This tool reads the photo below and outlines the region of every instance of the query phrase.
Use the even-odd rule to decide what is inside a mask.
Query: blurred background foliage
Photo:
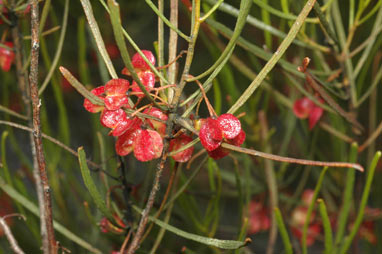
[[[339,234],[339,218],[346,220],[339,238],[332,238],[337,249],[343,244],[358,214],[368,172],[374,155],[381,147],[382,95],[380,86],[381,82],[382,9],[380,0],[340,1],[319,1],[337,41],[326,34],[313,11],[286,53],[262,84],[237,114],[244,112],[241,122],[247,136],[245,147],[289,157],[328,161],[356,161],[366,168],[366,173],[356,172],[352,169],[330,168],[326,174],[318,195],[324,200],[335,235]],[[232,152],[227,158],[216,160],[198,158],[189,165],[180,165],[171,161],[167,164],[152,215],[159,209],[170,179],[175,181],[169,195],[169,202],[159,218],[182,230],[202,236],[238,240],[250,237],[253,242],[235,253],[266,253],[269,236],[269,225],[253,225],[261,221],[267,221],[272,217],[267,170],[274,172],[279,207],[296,254],[301,252],[298,234],[292,233],[297,226],[294,218],[301,207],[305,217],[308,203],[304,203],[302,194],[316,187],[322,168],[275,162]],[[107,172],[94,169],[91,174],[101,195],[107,200],[111,210],[126,224],[136,225],[140,215],[132,210],[132,204],[142,208],[151,188],[156,162],[140,163],[131,155],[119,160],[114,151],[114,140],[100,124],[97,116],[84,111],[82,97],[69,85],[56,68],[42,96],[42,131],[75,150],[81,145],[91,160],[104,166]],[[276,0],[254,0],[249,17],[233,54],[213,83],[213,87],[207,95],[218,114],[226,112],[235,102],[277,49],[304,5],[306,1]],[[125,232],[115,232],[102,224],[103,215],[96,207],[83,182],[77,158],[52,142],[45,140],[44,144],[50,183],[52,188],[54,219],[75,235],[103,253],[119,250],[125,238]],[[110,79],[90,33],[80,1],[70,1],[67,29],[58,66],[64,66],[90,89],[103,84]],[[37,206],[32,169],[33,165],[28,132],[1,123],[1,162],[0,175],[10,188]],[[227,43],[236,21],[234,11],[239,9],[239,1],[226,0],[202,26],[196,45],[194,61],[190,73],[195,76],[204,71],[216,61]],[[317,98],[297,68],[305,57],[311,58],[310,71],[322,82],[326,92],[338,105],[355,115],[365,129],[362,134],[357,135],[349,122],[333,110],[332,105],[324,104],[324,113],[316,126],[310,129],[307,120],[298,119],[293,112],[294,101],[305,96]],[[373,180],[363,222],[347,253],[382,253],[382,198],[382,168],[379,162]],[[13,218],[8,220],[14,235],[26,253],[40,253],[39,218],[33,212],[32,206],[5,194],[4,190],[0,190],[0,215],[19,213],[26,217],[26,221]],[[119,1],[124,27],[140,48],[155,51],[158,18],[145,1]],[[161,236],[161,227],[155,225],[136,253],[149,253],[159,240],[157,253],[227,253],[227,251],[184,239],[171,232]],[[65,1],[51,1],[43,31],[58,27],[55,31],[41,37],[40,66],[40,85],[45,80],[59,45]],[[0,105],[24,115],[25,109],[17,82],[15,65],[10,70],[0,72]],[[116,46],[108,13],[99,1],[92,1],[93,10],[109,53],[119,76],[124,66]],[[322,253],[326,244],[322,219],[316,205],[314,223],[319,227],[309,248],[309,253]],[[26,59],[30,49],[30,13],[17,17]],[[179,28],[187,35],[190,31],[190,13],[186,1],[179,1]],[[58,242],[73,253],[90,253],[88,249],[57,231]],[[0,109],[0,119],[27,126],[27,121]],[[12,40],[9,24],[3,23],[0,27],[1,43]],[[10,253],[9,244],[0,232],[0,253]],[[274,253],[284,253],[285,246],[279,234],[274,247]],[[130,188],[127,196],[119,187],[124,176]],[[206,0],[202,2],[202,11],[207,12],[216,1]],[[186,86],[184,99],[198,89],[195,84]],[[179,38],[178,51],[187,49],[187,42]],[[202,102],[199,117],[208,117],[208,111]],[[169,29],[165,26],[165,53],[166,57]],[[182,186],[188,186],[176,199],[171,199]],[[169,18],[169,1],[165,1],[164,15]],[[184,56],[178,62],[180,69],[184,64]],[[351,156],[351,145],[357,141],[359,150],[355,144]],[[40,10],[48,1],[40,1]],[[128,44],[128,50],[134,55],[134,49]],[[371,142],[362,146],[374,134]],[[195,151],[203,149],[198,143]]]

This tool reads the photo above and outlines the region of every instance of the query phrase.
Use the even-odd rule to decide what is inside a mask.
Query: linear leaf
[[[277,50],[258,75],[248,87],[243,94],[230,109],[227,113],[233,113],[237,111],[249,98],[257,88],[260,85],[267,75],[281,58],[292,42],[293,41],[308,15],[313,7],[315,0],[309,0],[306,4],[293,25],[290,30],[287,36],[283,41]]]
[[[225,240],[221,240],[219,239],[206,237],[190,233],[177,228],[162,221],[151,216],[149,216],[149,220],[150,220],[162,228],[166,229],[166,230],[186,239],[198,242],[206,245],[213,246],[223,249],[237,249],[242,247],[246,245],[252,241],[248,237],[245,241]],[[134,210],[142,214],[142,210],[136,206],[133,206]]]
[[[114,219],[111,213],[107,207],[98,190],[90,174],[90,171],[87,165],[86,160],[86,155],[84,150],[83,147],[79,147],[78,150],[78,158],[81,170],[81,172],[85,185],[99,210],[106,216],[109,221],[114,221]]]
[[[3,179],[0,176],[0,189],[1,189],[8,195],[13,199],[19,203],[32,213],[37,216],[39,216],[40,212],[38,207],[32,202],[19,193],[19,192],[9,185],[5,183]],[[56,230],[70,240],[76,243],[80,246],[88,250],[93,253],[99,254],[103,253],[98,249],[94,247],[90,244],[78,236],[73,233],[65,227],[59,223],[54,220],[53,223],[54,229]]]

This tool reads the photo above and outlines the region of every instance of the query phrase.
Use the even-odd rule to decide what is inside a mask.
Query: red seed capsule
[[[237,118],[233,115],[228,113],[220,115],[217,119],[218,123],[219,123],[219,127],[223,133],[224,137],[228,139],[232,139],[234,138],[240,133],[241,129],[241,124],[238,118]]]
[[[92,113],[96,113],[99,112],[104,109],[104,106],[98,105],[96,105],[92,103],[87,99],[85,97],[84,102],[84,104],[83,105],[86,110]],[[104,86],[100,86],[91,90],[91,94],[92,93],[101,99],[104,100],[104,96],[100,96],[105,93],[105,88]]]
[[[208,118],[203,124],[200,129],[199,136],[201,143],[206,150],[210,151],[214,150],[219,147],[222,142],[223,136],[221,129],[219,128],[219,124],[217,120],[210,118]]]
[[[162,138],[159,133],[153,130],[146,129],[148,130],[143,130],[139,133],[135,139],[135,141],[134,154],[137,159],[141,161],[147,161],[158,158],[160,157],[163,149],[163,143]]]
[[[144,70],[150,70],[150,68],[149,66],[139,53],[136,53],[132,58],[132,64],[136,70],[138,72]],[[152,65],[155,65],[156,61],[155,57],[151,51],[147,50],[142,50],[142,52]]]
[[[169,151],[175,151],[186,145],[192,141],[192,139],[190,136],[183,134],[182,135],[170,141],[170,146]],[[187,162],[191,157],[193,153],[194,147],[192,146],[183,151],[177,153],[172,156],[173,159],[178,162]]]

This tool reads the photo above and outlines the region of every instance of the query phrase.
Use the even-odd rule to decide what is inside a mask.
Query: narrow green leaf
[[[200,18],[201,21],[204,21],[212,15],[216,10],[223,2],[225,0],[218,0],[210,9],[207,13],[205,13],[203,17]]]
[[[219,73],[229,59],[229,57],[228,57],[223,60],[223,61],[212,73],[208,78],[203,84],[203,87],[206,93],[207,93],[212,86],[213,83],[212,83],[215,78]],[[200,89],[190,96],[189,97],[189,98],[193,98],[196,97],[193,102],[192,105],[189,106],[182,115],[182,117],[186,117],[189,116],[189,115],[198,103],[198,102],[202,96]],[[231,55],[234,49],[235,48],[231,48],[231,52],[228,54]]]
[[[374,6],[372,10],[368,12],[368,14],[363,17],[358,23],[358,25],[360,25],[369,19],[380,7],[382,3],[382,1],[378,1],[378,3]]]
[[[60,58],[63,46],[66,33],[67,24],[69,9],[69,0],[65,0],[65,4],[64,11],[63,19],[61,29],[60,37],[56,48],[56,52],[52,63],[43,83],[39,89],[39,95],[41,95],[47,86],[52,77],[53,74],[56,69],[58,62]]]
[[[59,131],[59,138],[66,144],[70,144],[70,132],[68,116],[65,103],[64,98],[61,87],[60,82],[54,72],[52,72],[52,76],[48,79],[51,84],[51,87],[53,91],[54,99],[58,110],[55,116],[56,120],[58,115],[58,125],[60,126]],[[43,62],[46,68],[49,69],[52,65],[52,63],[48,51],[48,46],[45,38],[44,37],[40,39],[40,50]],[[49,129],[49,122],[47,112],[44,110],[41,117],[43,129],[44,132],[45,126]],[[58,162],[60,156],[59,153],[55,153],[54,151],[51,151],[58,160],[53,160]],[[47,131],[46,130],[47,134],[52,134],[51,131]],[[54,167],[48,167],[52,169]]]
[[[4,177],[7,183],[11,185],[12,187],[12,180],[8,167],[6,157],[6,140],[9,133],[8,131],[3,131],[1,137],[1,148],[0,153],[2,166],[0,168],[2,168],[4,173]]]
[[[59,69],[62,74],[73,87],[82,95],[86,98],[92,103],[98,105],[104,105],[104,104],[103,100],[89,91],[65,68],[61,66]]]
[[[13,116],[24,120],[28,120],[28,118],[27,117],[16,112],[8,108],[1,105],[0,106],[0,112],[4,112],[5,113]]]
[[[215,79],[213,82],[214,94],[214,109],[218,116],[219,115],[221,114],[222,103],[222,99],[221,90],[218,80]]]
[[[365,210],[370,192],[371,186],[375,171],[377,165],[382,153],[381,151],[378,151],[375,155],[372,161],[366,178],[366,182],[362,196],[358,211],[357,216],[351,231],[349,235],[346,237],[345,242],[342,246],[339,253],[341,254],[345,254],[348,250],[354,238],[357,233],[360,226],[362,222]]]
[[[276,9],[265,3],[261,0],[253,0],[253,2],[263,9],[264,9],[273,14],[281,18],[287,19],[290,20],[297,20],[298,18],[298,17],[291,14],[285,13]],[[317,18],[307,18],[306,22],[316,23],[318,22]]]
[[[111,61],[110,57],[108,54],[104,43],[97,23],[94,16],[91,4],[89,0],[81,0],[81,3],[88,21],[89,26],[92,32],[92,33],[97,45],[97,47],[103,59],[112,78],[114,79],[118,78],[118,76]]]
[[[313,7],[315,0],[308,0],[295,22],[291,28],[287,36],[283,41],[277,50],[258,75],[248,87],[242,95],[230,109],[228,112],[233,114],[235,112],[245,103],[257,88],[260,85],[267,75],[281,58],[292,42],[293,41],[308,15]]]
[[[370,31],[370,34],[374,34],[374,32],[376,36],[371,37],[369,42],[368,42],[366,47],[358,61],[356,67],[354,68],[354,72],[351,73],[354,78],[358,77],[360,70],[366,66],[365,62],[372,57],[369,56],[372,55],[372,50],[376,42],[377,38],[380,33],[380,32],[376,31],[381,27],[382,19],[382,8],[381,8],[378,13],[373,25],[372,31]]]
[[[338,216],[338,220],[337,229],[335,240],[335,248],[339,245],[343,239],[345,232],[347,224],[347,220],[349,215],[353,200],[353,194],[355,179],[355,169],[349,168],[347,172],[345,183],[346,183],[343,197],[342,198],[343,202],[342,207]],[[349,158],[349,162],[356,162],[358,150],[358,145],[354,142],[351,147]]]
[[[283,221],[282,216],[280,212],[279,208],[275,207],[274,210],[275,215],[277,223],[285,248],[285,250],[286,254],[292,254],[293,252],[292,246],[287,230]]]
[[[108,220],[113,222],[115,220],[114,219],[111,213],[107,207],[96,186],[90,174],[90,171],[87,165],[86,159],[86,155],[84,150],[83,147],[79,147],[78,150],[78,158],[81,170],[81,172],[85,185],[99,210],[106,216]]]
[[[331,226],[329,217],[327,211],[326,206],[323,200],[322,199],[318,199],[317,201],[319,205],[319,208],[323,224],[324,229],[325,245],[325,253],[328,254],[332,253],[333,242],[333,238]]]
[[[247,24],[249,24],[261,30],[269,32],[271,34],[280,38],[284,38],[288,35],[283,32],[279,30],[274,27],[263,22],[250,15],[248,15],[247,20]],[[238,17],[239,11],[239,10],[232,6],[226,3],[222,3],[219,7],[219,10],[224,12],[235,17]],[[311,45],[297,39],[296,39],[291,43],[293,43],[300,46],[308,48],[313,48],[315,47]],[[211,4],[213,4],[217,2],[217,0],[204,0],[207,2]]]
[[[171,23],[158,9],[150,0],[145,0],[146,2],[150,7],[158,16],[160,19],[180,36],[185,39],[185,40],[189,42],[190,40],[190,39],[187,35],[182,32]],[[109,7],[110,9],[110,4]],[[107,0],[109,1],[111,0]]]
[[[151,71],[153,71],[157,77],[159,77],[161,81],[167,84],[169,84],[168,80],[165,78],[163,76],[156,68],[155,66],[151,64],[151,63],[143,53],[138,46],[126,31],[125,29],[122,29],[123,34],[125,37],[133,47],[150,67]],[[110,13],[110,11],[104,0],[100,0],[98,1],[102,4],[106,11]]]
[[[13,199],[23,206],[28,210],[35,215],[39,217],[40,212],[38,207],[32,202],[19,193],[19,192],[9,185],[5,183],[3,179],[0,176],[0,188],[8,195]],[[56,230],[64,236],[75,243],[91,252],[91,253],[102,254],[102,252],[91,244],[90,244],[78,236],[73,233],[62,225],[54,220],[53,223],[54,229]]]
[[[231,55],[236,44],[236,42],[240,35],[246,23],[246,19],[250,10],[252,4],[252,0],[242,0],[240,6],[240,11],[238,17],[233,34],[231,38],[226,47],[217,61],[206,71],[194,78],[190,79],[190,81],[194,81],[202,78],[206,76],[212,72],[216,69],[221,65],[224,65],[226,61],[225,60],[229,58]]]
[[[114,0],[108,0],[108,4],[110,12],[110,16],[114,33],[118,48],[119,48],[123,61],[133,78],[137,83],[141,90],[150,101],[154,103],[155,106],[165,111],[165,108],[157,103],[147,90],[141,81],[136,72],[133,66],[128,52],[126,46],[123,36],[123,30],[120,18],[120,11],[119,4]]]
[[[219,239],[206,237],[190,233],[187,232],[166,223],[162,221],[151,216],[149,216],[149,220],[153,222],[162,228],[166,229],[166,230],[186,239],[198,242],[206,245],[213,246],[223,249],[237,249],[242,247],[246,245],[252,241],[248,237],[245,241],[225,240],[221,240]],[[134,204],[132,208],[136,211],[141,214],[142,210],[136,206]]]
[[[166,210],[187,188],[195,178],[202,168],[205,162],[207,161],[208,157],[209,156],[205,156],[201,161],[197,167],[193,169],[193,171],[191,175],[187,177],[187,179],[185,183],[179,188],[175,194],[171,196],[171,198],[167,202],[164,207],[163,210]]]
[[[302,233],[302,241],[301,239],[302,245],[302,253],[305,254],[307,253],[307,237],[308,227],[310,222],[310,218],[312,213],[322,184],[325,174],[328,169],[328,167],[325,167],[322,171],[319,178],[315,188],[311,203],[309,205]]]
[[[338,40],[334,32],[330,26],[329,23],[326,18],[324,14],[321,9],[321,8],[317,1],[314,6],[314,10],[317,16],[318,17],[323,28],[331,39],[336,43],[339,45]]]
[[[46,23],[47,18],[49,14],[49,12],[51,8],[51,0],[47,0],[45,1],[44,2],[44,6],[42,10],[41,15],[39,27],[39,32],[41,36],[41,32],[42,33]],[[16,11],[15,9],[14,11]]]
[[[86,35],[86,31],[85,27],[86,23],[85,17],[81,17],[78,19],[77,26],[77,43],[78,53],[77,51],[78,57],[78,67],[80,79],[82,83],[87,84],[91,83],[90,81],[90,77],[89,70],[87,62],[87,46]]]

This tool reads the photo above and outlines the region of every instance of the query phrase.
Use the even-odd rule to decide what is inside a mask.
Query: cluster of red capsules
[[[103,126],[111,129],[109,135],[117,136],[116,151],[119,155],[124,156],[133,151],[136,158],[141,161],[148,161],[157,158],[161,155],[163,147],[162,137],[166,127],[165,123],[148,119],[143,120],[137,116],[131,117],[126,114],[125,109],[130,109],[128,97],[128,93],[130,89],[136,92],[142,93],[135,82],[130,86],[129,80],[123,79],[112,79],[104,85],[93,89],[91,92],[103,100],[105,104],[102,106],[93,104],[87,99],[84,100],[84,106],[87,111],[94,113],[101,112],[100,121]],[[155,81],[155,76],[139,54],[135,54],[132,60],[133,65],[144,86],[149,91],[154,87]],[[145,110],[144,113],[157,117],[162,120],[167,120],[167,116],[157,108],[152,107]],[[150,51],[143,51],[146,56],[152,64],[155,64],[155,59],[153,55]],[[151,73],[152,79],[146,79],[144,73]],[[127,74],[125,70],[122,73]]]
[[[117,153],[121,156],[125,156],[132,152],[137,159],[141,161],[147,161],[161,157],[163,147],[163,139],[165,135],[166,128],[167,114],[156,107],[151,106],[146,108],[142,113],[153,118],[146,118],[142,119],[137,116],[128,115],[125,110],[130,108],[128,96],[137,96],[140,100],[144,95],[137,83],[134,80],[131,85],[129,81],[125,79],[112,79],[104,85],[93,89],[91,92],[103,100],[105,104],[102,106],[93,104],[87,99],[84,100],[84,106],[87,111],[94,113],[101,112],[100,121],[103,126],[111,129],[109,134],[117,137],[115,148]],[[210,118],[198,120],[200,128],[200,139],[202,144],[212,158],[218,159],[228,155],[229,151],[221,147],[222,141],[239,146],[244,142],[245,134],[242,130],[240,122],[236,117],[231,114],[223,114],[216,119]],[[155,75],[152,71],[149,66],[137,52],[132,59],[132,64],[140,80],[148,92],[155,90]],[[192,138],[188,135],[184,133],[178,133],[170,142],[169,152],[176,151],[191,142]],[[193,151],[193,147],[190,147],[171,156],[174,160],[180,162],[186,162],[191,158]],[[141,51],[153,66],[156,61],[151,51],[146,50]],[[130,76],[128,69],[124,68],[121,73]]]
[[[231,114],[227,113],[221,115],[215,119],[213,118],[202,119],[201,124],[199,135],[200,140],[202,145],[207,151],[210,157],[215,159],[219,159],[224,157],[229,154],[229,150],[221,146],[223,141],[233,145],[238,146],[242,145],[245,139],[246,135],[244,131],[242,130],[240,120]]]

